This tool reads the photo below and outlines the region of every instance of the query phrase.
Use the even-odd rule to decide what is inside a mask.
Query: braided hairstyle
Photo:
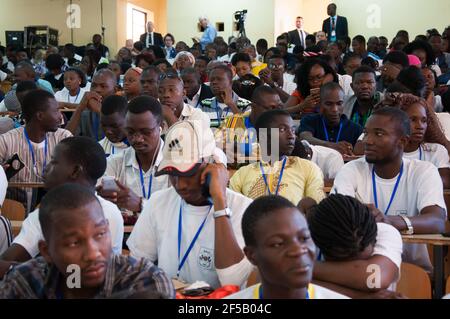
[[[313,206],[308,214],[307,219],[313,240],[324,256],[326,260],[344,261],[355,257],[370,245],[376,243],[377,227],[375,218],[370,212],[367,206],[352,197],[336,194],[332,194],[317,205]]]

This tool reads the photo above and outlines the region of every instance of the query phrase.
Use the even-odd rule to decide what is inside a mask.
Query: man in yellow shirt
[[[310,161],[290,156],[295,146],[295,131],[291,116],[283,110],[271,110],[260,115],[256,122],[255,126],[261,151],[261,160],[239,169],[233,176],[230,181],[230,188],[250,198],[255,199],[265,195],[279,195],[286,198],[296,205],[304,198],[308,197],[319,203],[325,196],[323,189],[324,185],[322,172],[318,166]]]

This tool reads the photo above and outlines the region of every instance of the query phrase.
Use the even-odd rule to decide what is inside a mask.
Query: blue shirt
[[[217,35],[217,32],[215,28],[210,24],[209,23],[204,31],[202,38],[200,39],[200,43],[202,47],[202,50],[205,50],[206,45],[210,43],[213,43],[214,40]]]
[[[307,131],[312,133],[313,137],[321,140],[326,141],[326,136],[323,125],[322,118],[322,114],[314,114],[302,118],[299,129],[299,133]],[[340,135],[339,141],[346,141],[350,143],[354,146],[356,143],[359,137],[363,132],[363,128],[359,125],[348,120],[346,116],[342,114],[341,118],[342,128]],[[335,127],[329,127],[326,120],[325,121],[328,135],[329,139],[329,142],[335,142],[339,131],[339,124]]]

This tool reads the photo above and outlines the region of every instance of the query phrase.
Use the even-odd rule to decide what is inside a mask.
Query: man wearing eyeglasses
[[[282,101],[284,103],[288,100],[289,96],[293,93],[297,86],[294,82],[294,76],[289,74],[285,72],[285,60],[279,55],[273,55],[268,61],[268,68],[262,70],[259,74],[261,80],[267,85],[271,87],[276,90]]]
[[[115,178],[117,186],[116,190],[106,189],[103,183],[97,188],[98,194],[116,204],[119,208],[133,212],[140,213],[144,204],[151,196],[154,192],[169,187],[169,182],[167,176],[154,177],[154,173],[162,158],[162,150],[164,143],[160,137],[161,130],[162,116],[161,104],[154,98],[147,96],[141,96],[133,99],[129,102],[125,129],[127,133],[127,137],[131,147],[120,154],[113,155],[108,158],[105,176],[110,176]]]

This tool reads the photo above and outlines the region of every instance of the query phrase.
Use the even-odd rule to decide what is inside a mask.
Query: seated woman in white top
[[[408,144],[405,147],[403,157],[411,160],[415,159],[430,162],[438,169],[443,182],[444,188],[450,188],[450,160],[447,150],[443,145],[435,143],[425,143],[424,139],[427,132],[429,115],[429,111],[425,100],[417,100],[417,101],[402,105],[401,108],[409,115],[411,127],[411,132]]]
[[[55,93],[55,99],[59,102],[60,108],[76,108],[81,101],[86,91],[90,91],[86,87],[86,77],[82,70],[78,68],[70,68],[65,71],[64,76],[64,86],[65,86],[62,90]]]
[[[242,219],[242,231],[245,242],[244,252],[249,261],[258,268],[261,279],[261,283],[247,288],[235,294],[229,296],[230,299],[344,299],[348,297],[311,283],[312,279],[316,248],[310,234],[306,220],[300,211],[288,200],[280,196],[265,196],[257,199],[247,208]]]

